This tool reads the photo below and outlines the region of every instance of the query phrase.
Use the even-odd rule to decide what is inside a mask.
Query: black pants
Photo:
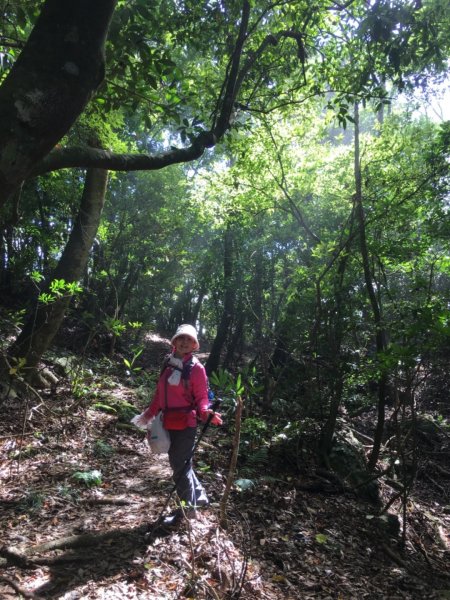
[[[207,504],[208,500],[205,492],[192,467],[192,454],[195,443],[196,433],[196,427],[189,427],[182,430],[170,430],[171,445],[168,455],[171,468],[173,472],[173,480],[177,483],[176,490],[180,500],[185,502],[187,506],[195,507]]]

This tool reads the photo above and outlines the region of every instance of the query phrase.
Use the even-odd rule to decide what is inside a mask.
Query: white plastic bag
[[[148,424],[147,431],[147,441],[152,452],[157,454],[168,453],[170,446],[170,437],[168,431],[163,426],[163,415],[162,411]]]
[[[142,430],[146,430],[152,421],[154,419],[149,419],[145,417],[145,413],[143,412],[142,414],[136,415],[132,418],[130,422],[140,429]]]

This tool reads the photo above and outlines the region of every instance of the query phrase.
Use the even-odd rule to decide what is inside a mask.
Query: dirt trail
[[[408,509],[408,542],[405,554],[401,555],[398,536],[389,537],[374,526],[373,508],[350,495],[301,492],[308,475],[307,463],[302,473],[289,473],[268,464],[254,479],[256,484],[245,492],[233,492],[229,508],[229,527],[225,531],[218,526],[218,504],[223,490],[230,454],[230,435],[226,428],[212,430],[196,455],[196,467],[214,503],[193,521],[186,521],[171,534],[146,540],[145,529],[157,516],[172,486],[167,458],[150,454],[142,433],[129,426],[129,403],[142,409],[144,391],[116,374],[125,372],[123,364],[109,365],[106,371],[96,370],[93,364],[76,390],[65,385],[25,401],[9,400],[3,403],[0,427],[0,527],[3,535],[0,556],[0,598],[7,600],[19,597],[107,600],[181,599],[344,600],[443,600],[450,595],[450,581],[444,577],[450,560],[450,550],[438,540],[448,535],[449,522],[431,494],[413,498]],[[139,363],[155,374],[168,347],[166,339],[154,336],[148,338]],[[41,544],[66,538],[66,548],[44,549]]]
[[[1,478],[0,509],[0,526],[3,533],[0,563],[0,598],[7,600],[20,594],[25,597],[114,599],[190,597],[194,585],[196,597],[212,597],[240,587],[244,574],[251,574],[251,581],[245,583],[251,597],[280,598],[286,596],[269,584],[261,597],[262,579],[258,574],[256,565],[249,568],[244,557],[229,535],[217,526],[217,504],[204,510],[195,521],[184,522],[172,535],[147,540],[143,534],[159,513],[172,487],[167,456],[151,455],[142,434],[118,416],[117,409],[128,404],[143,404],[137,390],[106,376],[90,382],[90,390],[97,388],[100,400],[87,407],[85,402],[79,402],[65,389],[59,397],[44,397],[45,405],[21,403],[19,420],[16,401],[7,402],[0,433]],[[141,363],[154,370],[168,349],[165,339],[151,336],[141,357]],[[219,499],[218,474],[211,472],[201,476],[215,501]],[[66,547],[47,550],[41,546],[51,541],[58,544],[62,539]],[[26,435],[18,435],[26,411]],[[202,462],[206,448],[211,442],[206,441],[197,458]],[[104,412],[107,406],[117,408],[115,413]],[[70,408],[59,411],[63,402]]]

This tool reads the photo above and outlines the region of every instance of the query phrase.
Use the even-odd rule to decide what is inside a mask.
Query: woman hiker
[[[173,478],[178,496],[188,514],[195,516],[195,507],[206,506],[209,502],[206,494],[192,467],[192,456],[196,435],[197,418],[205,422],[212,413],[211,424],[222,425],[221,415],[209,409],[208,386],[206,372],[203,366],[192,353],[200,348],[195,328],[187,323],[179,326],[171,340],[172,352],[165,360],[152,401],[147,409],[141,414],[135,417],[132,421],[137,427],[145,427],[162,410],[164,427],[169,431],[170,439],[169,460],[173,473]],[[178,522],[182,516],[182,509],[178,509],[170,518],[170,524]]]

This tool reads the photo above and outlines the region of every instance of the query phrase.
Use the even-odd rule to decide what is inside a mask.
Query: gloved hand
[[[145,415],[145,412],[142,413],[133,417],[130,422],[140,429],[144,429],[143,430],[147,429],[148,425],[152,422],[153,418],[150,418]]]
[[[202,421],[206,422],[207,418],[208,419],[211,414],[213,415],[210,421],[211,424],[216,425],[222,425],[223,421],[220,414],[216,412],[215,412],[211,409],[209,409],[201,412],[200,417]]]
[[[214,425],[222,425],[223,423],[223,421],[220,414],[215,412],[214,412],[212,417],[210,423]]]

